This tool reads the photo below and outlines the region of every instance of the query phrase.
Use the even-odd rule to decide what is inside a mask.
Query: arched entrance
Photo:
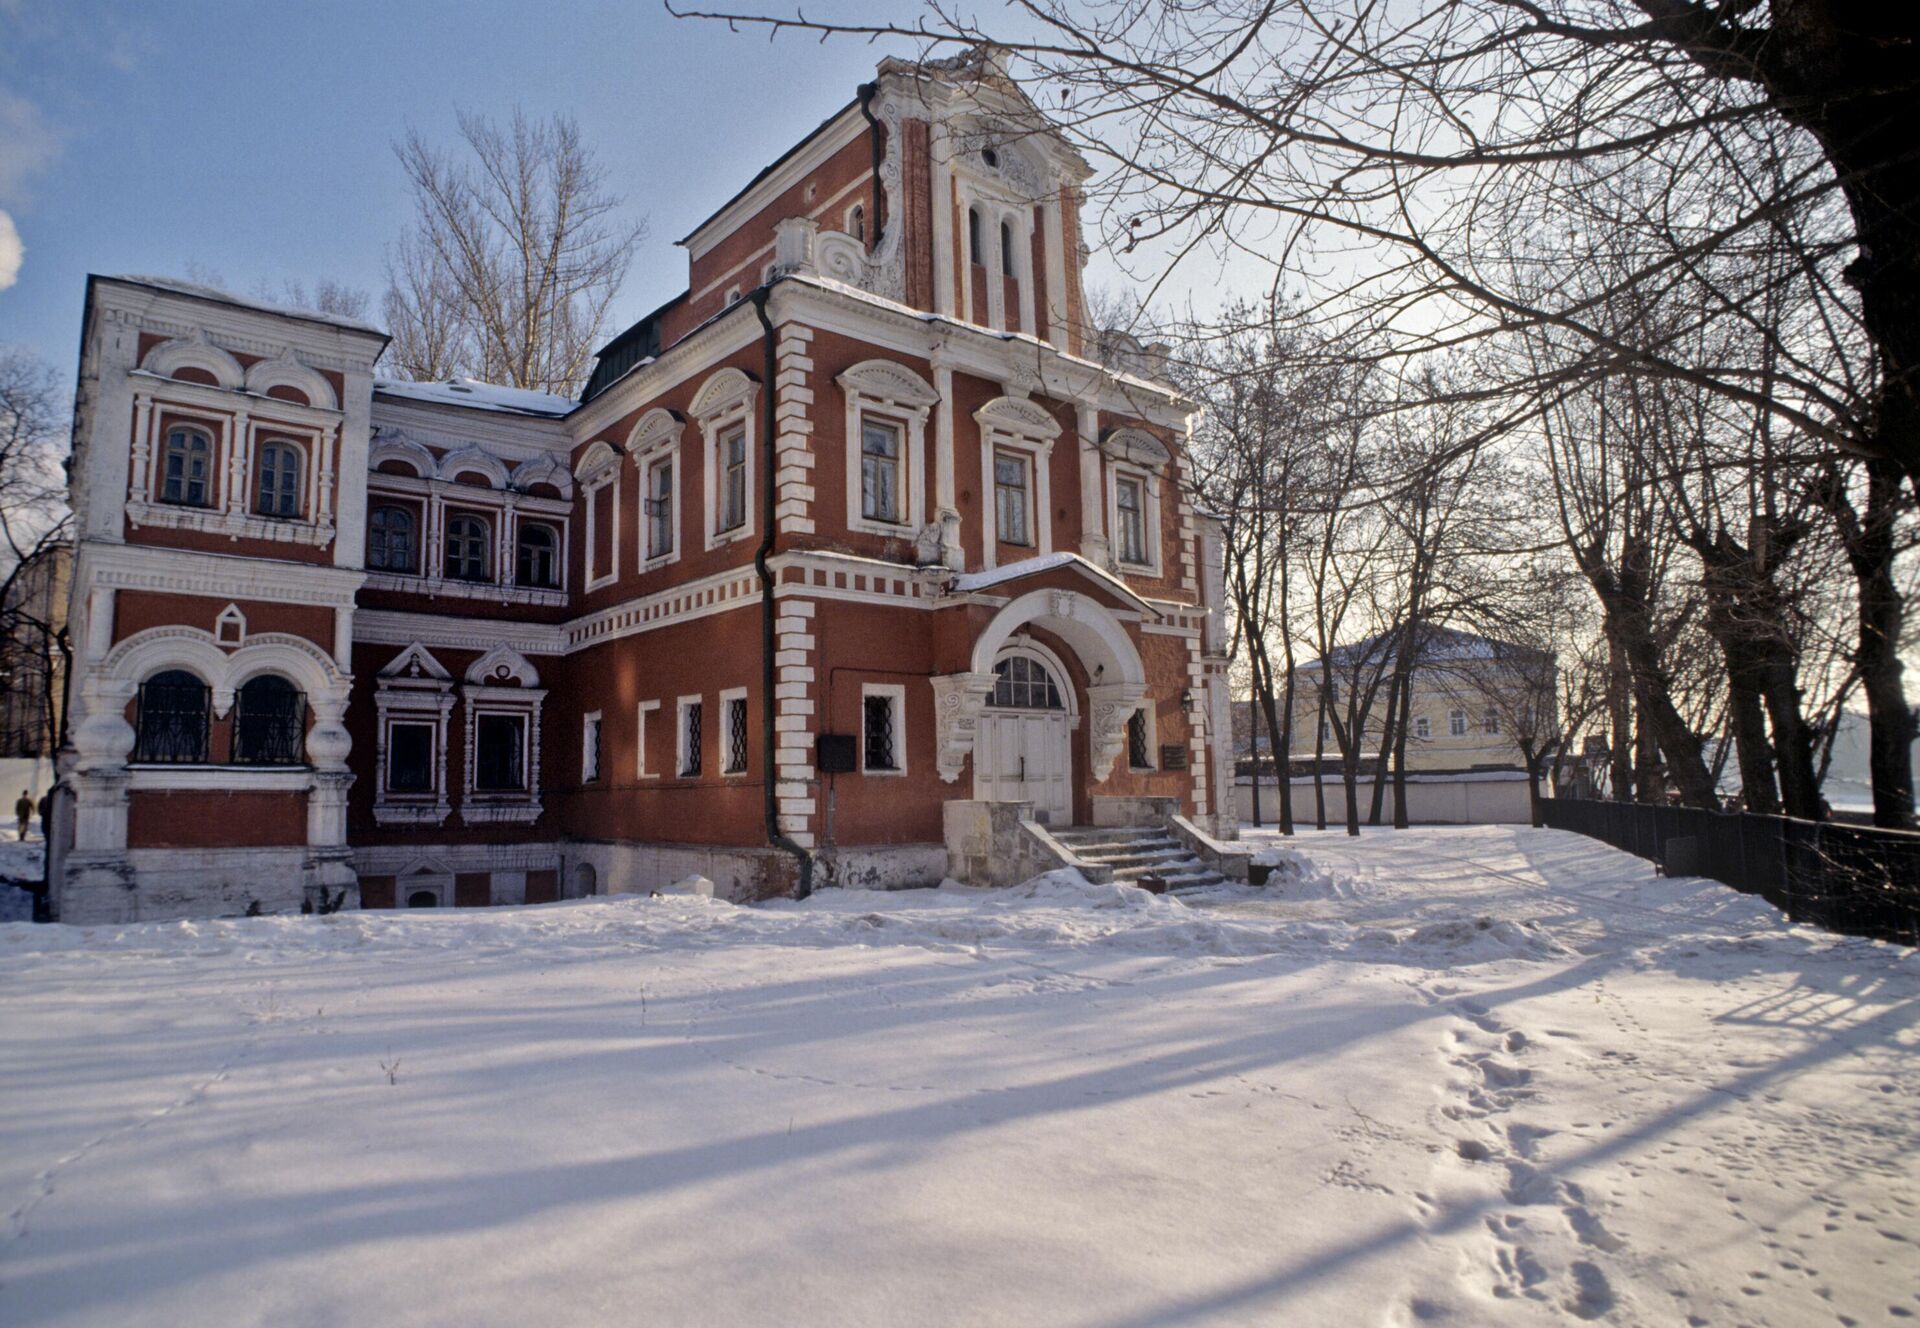
[[[1033,802],[1035,818],[1044,824],[1067,825],[1073,819],[1072,732],[1076,721],[1072,689],[1067,675],[1058,658],[1032,642],[1004,647],[993,667],[994,684],[980,715],[974,758],[976,800]]]

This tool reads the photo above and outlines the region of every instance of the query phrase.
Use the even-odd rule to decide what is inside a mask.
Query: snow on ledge
[[[442,382],[419,382],[407,380],[374,379],[374,390],[382,395],[437,404],[558,419],[571,412],[579,404],[568,397],[489,383],[467,377],[455,377]]]
[[[384,336],[384,329],[364,320],[259,298],[239,295],[211,285],[176,278],[139,274],[113,274],[106,279],[278,315],[298,318]]]
[[[1072,552],[1056,552],[982,571],[955,576],[948,584],[948,593],[961,594],[985,590],[1013,580],[1062,568],[1073,568],[1095,578],[1118,595],[1152,613],[1152,609],[1142,597],[1117,576],[1082,556]]]

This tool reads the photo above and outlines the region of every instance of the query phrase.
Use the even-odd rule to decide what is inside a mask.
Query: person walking
[[[24,789],[16,803],[15,812],[18,824],[17,840],[24,841],[27,837],[28,830],[35,808],[29,790]]]

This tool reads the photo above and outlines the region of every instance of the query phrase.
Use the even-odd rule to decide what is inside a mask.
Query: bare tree
[[[27,578],[44,569],[44,563],[70,535],[70,514],[65,505],[63,462],[67,449],[65,399],[52,370],[24,351],[0,347],[0,547],[0,636],[9,657],[2,662],[9,676],[30,671],[39,678],[42,713],[37,724],[45,740],[32,745],[49,750],[59,745],[64,705],[56,679],[64,677],[69,655],[59,607],[22,593]]]
[[[458,374],[534,390],[572,395],[581,385],[607,329],[607,314],[647,228],[644,220],[622,220],[622,199],[606,190],[603,173],[570,116],[535,122],[518,110],[504,129],[469,111],[457,117],[467,153],[462,158],[433,146],[415,130],[394,148],[412,187],[416,211],[412,229],[390,250],[383,313],[394,339],[390,360],[398,372],[414,379],[439,379]]]

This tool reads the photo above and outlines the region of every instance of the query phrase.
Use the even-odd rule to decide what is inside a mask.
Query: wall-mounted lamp
[[[1189,715],[1194,714],[1194,698],[1191,688],[1183,690],[1180,696],[1180,702],[1183,712]]]

